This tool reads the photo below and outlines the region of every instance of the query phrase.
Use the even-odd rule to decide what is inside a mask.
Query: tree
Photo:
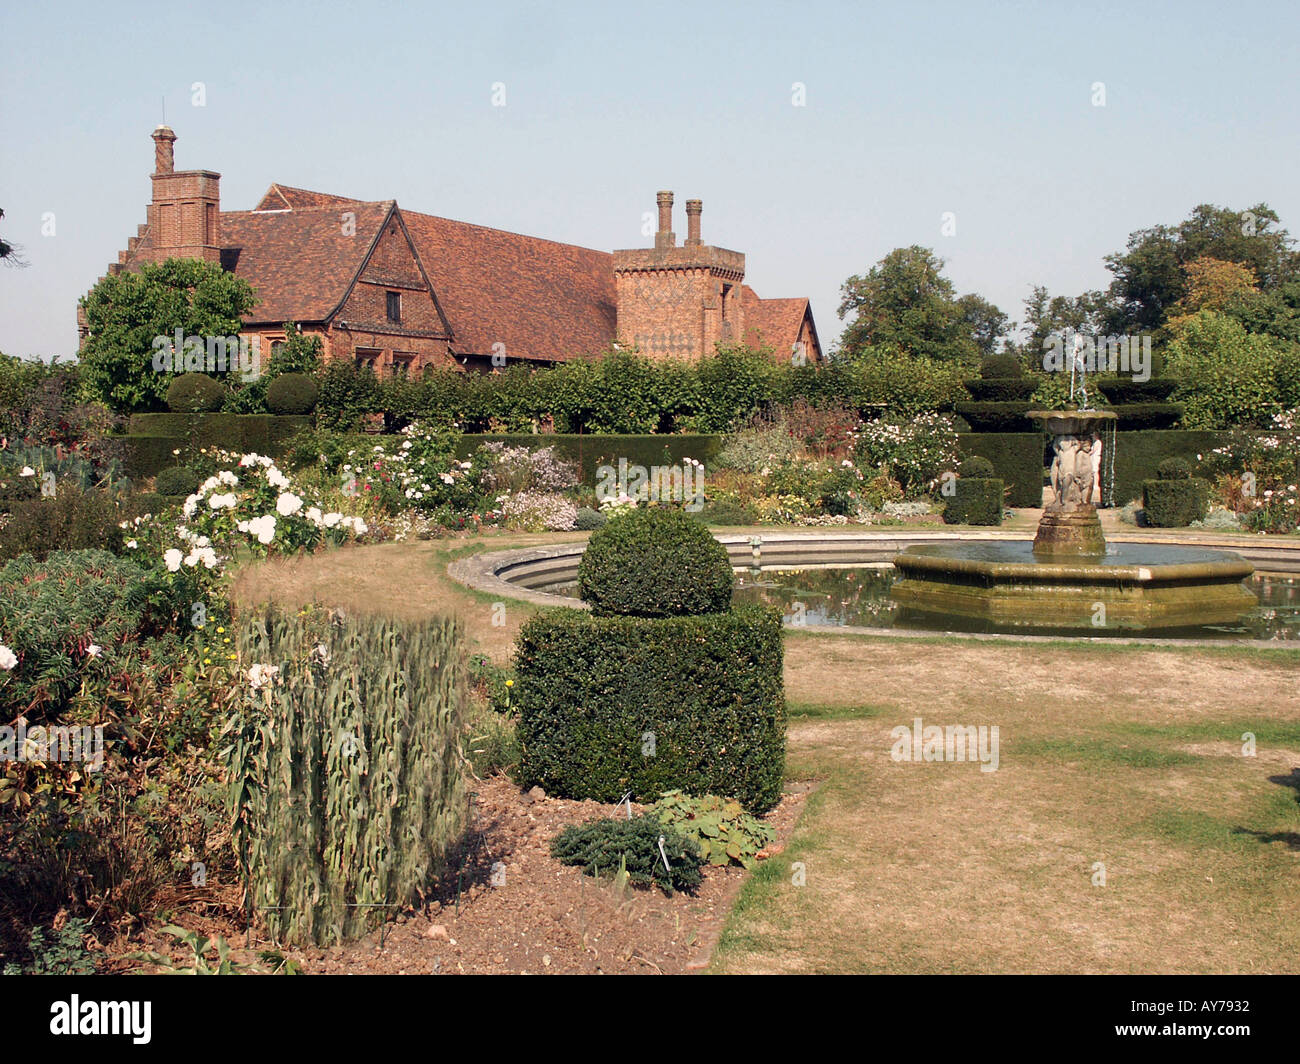
[[[258,302],[249,284],[213,264],[193,259],[169,259],[162,263],[145,264],[139,273],[126,271],[105,277],[81,300],[89,331],[80,353],[83,387],[88,397],[97,399],[124,413],[161,407],[173,374],[169,368],[160,371],[155,368],[156,337],[172,338],[179,330],[184,337],[230,337],[239,334],[243,316]]]
[[[1104,299],[1100,292],[1086,292],[1078,296],[1052,296],[1045,286],[1035,286],[1024,302],[1025,320],[1021,329],[1024,339],[1022,345],[1011,345],[1012,349],[1031,367],[1042,368],[1043,354],[1052,334],[1072,332],[1095,336],[1101,329]]]
[[[929,249],[915,245],[891,251],[865,275],[853,275],[844,282],[838,316],[855,315],[840,341],[839,357],[853,360],[870,356],[871,349],[895,346],[910,355],[946,361],[973,362],[1005,332],[1006,318],[995,306],[975,294],[957,299],[953,284],[941,274],[945,263]]]
[[[1208,257],[1249,267],[1263,292],[1270,292],[1300,277],[1300,257],[1293,248],[1294,242],[1273,210],[1262,203],[1242,212],[1201,203],[1187,219],[1175,227],[1160,225],[1131,233],[1125,252],[1106,256],[1106,265],[1113,275],[1107,298],[1106,331],[1119,334],[1153,331],[1163,325],[1171,308],[1187,296],[1189,282],[1184,267],[1196,259]]]
[[[0,262],[8,266],[26,266],[27,262],[22,257],[20,247],[0,237]],[[4,219],[4,211],[0,208],[0,219]]]

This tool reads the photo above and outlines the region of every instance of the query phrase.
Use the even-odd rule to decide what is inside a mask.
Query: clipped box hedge
[[[1038,507],[1042,505],[1045,471],[1047,467],[1045,433],[1036,431],[1023,433],[964,433],[958,435],[959,451],[963,458],[977,455],[991,461],[998,476],[1010,490],[1004,501],[1010,507]]]
[[[957,414],[964,418],[975,433],[1025,433],[1035,425],[1025,414],[1031,406],[1027,401],[1005,401],[991,402],[982,401],[978,402],[958,402],[954,408]]]
[[[780,799],[785,761],[785,715],[782,632],[779,612],[769,607],[743,604],[726,613],[661,618],[597,617],[567,608],[545,611],[523,624],[516,655],[522,785],[538,785],[558,797],[614,802],[630,791],[635,801],[654,801],[667,789],[734,797],[755,814],[768,810]]]
[[[1208,511],[1209,482],[1202,478],[1190,478],[1149,480],[1144,483],[1143,496],[1143,506],[1148,524],[1157,527],[1186,527],[1194,521],[1204,519]]]
[[[163,468],[174,464],[173,450],[203,447],[217,447],[241,453],[254,452],[279,458],[291,436],[313,425],[310,416],[214,413],[170,413],[136,413],[130,417],[126,436],[127,470],[130,476],[151,476]]]
[[[979,525],[1001,525],[1004,502],[1004,482],[1000,479],[961,477],[953,485],[956,493],[948,501],[943,514],[943,521],[948,524]]]
[[[1123,431],[1122,426],[1117,435],[1114,459],[1115,484],[1113,498],[1114,505],[1120,506],[1132,500],[1141,498],[1145,481],[1155,478],[1160,461],[1173,456],[1187,460],[1195,469],[1199,464],[1196,455],[1206,456],[1216,448],[1224,445],[1229,437],[1226,433],[1200,430],[1156,430],[1132,432]],[[1103,457],[1105,468],[1109,469],[1109,459]]]

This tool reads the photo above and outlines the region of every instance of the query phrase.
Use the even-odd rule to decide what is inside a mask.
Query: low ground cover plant
[[[590,876],[624,874],[637,886],[658,886],[669,896],[676,891],[693,892],[702,880],[701,867],[703,859],[695,841],[665,825],[660,818],[652,814],[643,814],[629,819],[614,817],[596,820],[564,829],[552,842],[551,855],[564,864],[577,866]]]

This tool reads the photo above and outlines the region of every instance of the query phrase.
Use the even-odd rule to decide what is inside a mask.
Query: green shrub
[[[39,926],[31,928],[28,943],[31,962],[25,967],[7,963],[4,970],[5,975],[29,974],[34,975],[89,975],[95,972],[95,956],[86,948],[85,939],[90,929],[87,921],[82,918],[71,918],[60,929],[50,928],[47,936],[46,930]]]
[[[953,486],[954,494],[948,501],[943,514],[943,521],[948,524],[983,525],[1001,525],[1004,503],[1004,485],[1000,479],[979,479],[960,477]]]
[[[578,592],[596,616],[666,617],[723,612],[729,608],[735,578],[726,550],[704,527],[681,510],[668,507],[644,507],[611,521],[591,535],[578,569]]]
[[[607,516],[599,511],[587,506],[583,506],[578,509],[574,527],[578,531],[593,531],[604,527],[607,522]]]
[[[1215,449],[1225,445],[1230,438],[1227,433],[1182,430],[1124,431],[1122,425],[1116,436],[1114,455],[1114,500],[1120,502],[1142,497],[1144,481],[1156,478],[1158,465],[1162,459],[1173,456],[1183,457],[1190,462],[1209,460]],[[1104,466],[1110,468],[1110,459],[1103,457]]]
[[[1175,456],[1164,459],[1159,462],[1156,472],[1156,479],[1163,480],[1181,480],[1193,478],[1194,472],[1193,466],[1184,458]]]
[[[980,377],[986,379],[992,379],[1020,377],[1022,373],[1022,368],[1019,361],[1013,354],[994,354],[986,357],[982,360],[980,367]]]
[[[1106,399],[1115,406],[1131,404],[1164,403],[1178,386],[1178,380],[1153,377],[1145,381],[1139,381],[1126,377],[1100,378],[1096,383],[1098,388]]]
[[[707,500],[702,510],[693,516],[708,526],[740,526],[756,524],[759,519],[758,510],[753,504],[736,498],[720,498]]]
[[[963,460],[958,467],[959,476],[963,478],[978,479],[990,479],[995,477],[995,468],[992,462],[978,455],[974,455]]]
[[[317,404],[320,390],[313,378],[305,373],[291,373],[282,373],[271,381],[267,387],[265,400],[267,408],[274,414],[304,415],[313,411]]]
[[[1203,521],[1208,514],[1209,482],[1200,478],[1189,478],[1148,480],[1144,483],[1143,496],[1143,507],[1148,524],[1157,527],[1185,527],[1196,521]]]
[[[972,431],[977,433],[994,432],[1023,433],[1033,428],[1033,423],[1023,415],[1031,407],[1027,401],[1013,401],[1011,402],[958,402],[955,407],[956,412],[967,421]]]
[[[1012,402],[1029,400],[1039,386],[1039,381],[1030,377],[1009,377],[1007,378],[982,378],[968,379],[964,383],[974,400],[984,402]]]
[[[154,486],[157,493],[166,496],[187,496],[197,493],[201,480],[198,473],[184,466],[172,466],[161,470],[157,473]]]
[[[124,515],[113,496],[99,491],[83,492],[74,486],[58,486],[53,497],[41,496],[11,505],[8,519],[0,529],[0,559],[10,559],[29,553],[40,561],[54,551],[102,549],[121,554],[125,536],[119,525]]]
[[[1111,408],[1118,418],[1118,422],[1126,431],[1155,430],[1171,429],[1180,422],[1184,415],[1184,405],[1180,403],[1158,402],[1119,404]]]
[[[776,838],[774,829],[767,823],[745,812],[739,802],[714,795],[693,798],[678,789],[665,793],[650,809],[666,826],[697,842],[702,859],[715,866],[724,866],[733,862],[747,868],[752,868],[761,849]]]
[[[19,661],[11,671],[0,671],[0,714],[8,721],[22,712],[29,713],[33,722],[59,714],[90,672],[108,676],[119,653],[134,646],[149,629],[148,592],[141,568],[100,549],[54,552],[44,562],[26,554],[0,566],[0,643],[10,648]],[[88,652],[91,644],[102,648],[96,657]]]
[[[174,377],[167,390],[167,405],[171,411],[179,413],[210,412],[219,410],[225,397],[225,389],[219,381],[203,373],[185,373]]]
[[[644,814],[630,819],[612,817],[566,827],[552,842],[551,855],[563,864],[577,866],[590,875],[624,873],[632,883],[642,886],[656,885],[670,895],[675,891],[693,892],[702,880],[700,851],[696,843],[666,826],[654,815]],[[663,864],[667,855],[668,867]]]
[[[379,382],[374,372],[367,367],[358,367],[349,360],[332,360],[322,373],[316,409],[318,427],[325,429],[344,432],[358,431],[363,415],[381,410]]]
[[[742,606],[725,613],[669,618],[595,617],[569,608],[542,612],[523,624],[517,644],[519,733],[522,749],[521,782],[563,797],[615,802],[629,790],[637,800],[654,799],[668,789],[736,797],[751,812],[765,812],[780,799],[785,755],[785,723],[780,616],[773,608]]]
[[[961,434],[958,439],[962,456],[978,455],[987,459],[993,464],[996,475],[1009,489],[1005,502],[1012,507],[1038,507],[1042,505],[1045,467],[1045,435],[1038,431],[1023,433],[999,433]]]
[[[246,621],[236,637],[241,664],[273,666],[279,675],[261,674],[257,690],[250,675],[247,702],[237,703],[228,730],[228,767],[233,807],[232,840],[248,881],[252,904],[274,933],[293,941],[331,944],[361,936],[381,922],[385,910],[372,905],[410,906],[427,894],[462,826],[465,803],[460,745],[464,736],[465,674],[461,634],[455,622],[439,618],[408,624],[383,618],[350,617],[332,622],[316,614],[286,616],[273,611]]]

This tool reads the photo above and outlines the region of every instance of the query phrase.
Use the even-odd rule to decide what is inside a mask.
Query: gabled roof
[[[337,207],[344,208],[364,202],[349,198],[272,183],[267,192],[254,210],[261,211],[299,209],[326,207]]]
[[[783,357],[789,354],[792,346],[798,340],[805,318],[811,316],[809,300],[805,297],[764,299],[759,297],[749,285],[742,286],[746,340],[749,345],[756,347],[763,343],[774,348],[777,355]],[[816,340],[815,325],[812,337]]]
[[[347,209],[355,212],[355,230],[341,222],[336,205],[273,211],[221,212],[222,264],[252,285],[260,301],[246,319],[250,323],[319,322],[327,320],[341,304],[394,205],[393,201],[374,203],[347,201]]]

